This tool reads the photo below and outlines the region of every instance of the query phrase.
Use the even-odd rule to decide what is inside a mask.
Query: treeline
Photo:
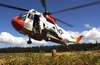
[[[43,46],[29,47],[12,47],[4,48],[0,48],[0,53],[14,53],[27,52],[52,52],[53,49],[56,49],[58,53],[59,52],[63,52],[68,51],[66,46],[60,45],[56,45],[52,46]],[[71,44],[67,47],[69,47],[69,51],[85,51],[98,50],[100,49],[100,43],[96,43],[92,44],[93,43],[87,43],[89,44],[84,43],[80,44],[79,43],[75,44]]]

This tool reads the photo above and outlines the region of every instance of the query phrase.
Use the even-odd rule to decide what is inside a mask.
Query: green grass
[[[64,55],[59,55],[54,58],[51,56],[45,56],[45,54],[43,53],[36,53],[38,54],[34,53],[1,53],[0,55],[0,59],[1,65],[100,65],[100,57],[99,50],[91,53],[85,54],[82,52],[82,54],[76,51],[72,52],[74,53],[70,52],[73,53],[69,55],[63,54]]]

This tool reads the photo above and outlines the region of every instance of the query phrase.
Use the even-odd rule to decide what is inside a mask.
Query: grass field
[[[65,52],[57,52],[56,55],[58,55],[54,58],[52,57],[52,53],[35,53],[31,52],[27,53],[0,53],[0,64],[3,65],[100,65],[100,50],[96,50],[94,51],[79,51]]]

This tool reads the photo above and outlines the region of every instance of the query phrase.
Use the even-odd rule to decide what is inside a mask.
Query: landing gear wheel
[[[29,41],[27,41],[27,44],[31,44],[32,42],[30,38],[29,37]]]
[[[27,41],[27,44],[31,44],[33,42],[31,41]]]

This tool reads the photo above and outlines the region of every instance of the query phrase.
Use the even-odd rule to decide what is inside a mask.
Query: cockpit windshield
[[[25,13],[20,14],[18,18],[20,20],[21,20],[25,21],[26,17],[28,13],[29,12],[25,12]]]

